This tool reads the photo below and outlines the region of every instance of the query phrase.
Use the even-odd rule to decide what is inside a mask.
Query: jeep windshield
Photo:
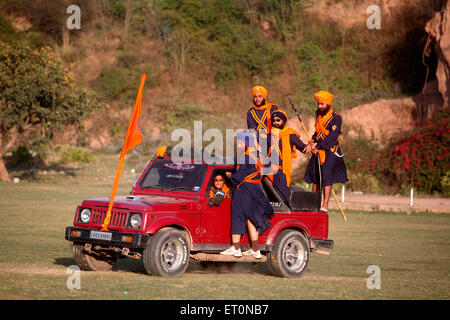
[[[170,160],[155,160],[146,171],[143,178],[139,184],[139,188],[143,189],[147,189],[151,188],[171,191],[176,190],[194,192],[199,191],[202,185],[207,166],[204,164],[178,164],[174,163]]]

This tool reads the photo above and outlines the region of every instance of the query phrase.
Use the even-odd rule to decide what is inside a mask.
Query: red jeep
[[[282,277],[300,277],[306,269],[312,252],[321,249],[332,249],[333,241],[328,239],[328,214],[318,211],[321,196],[292,185],[290,203],[283,202],[267,178],[263,178],[262,186],[275,211],[270,228],[259,237],[259,247],[263,255],[261,259],[257,259],[252,256],[243,256],[239,258],[217,254],[231,245],[230,228],[230,209],[232,199],[224,198],[220,191],[209,199],[209,192],[216,174],[234,170],[234,164],[215,165],[190,163],[184,164],[175,164],[169,156],[157,157],[151,160],[134,184],[129,196],[117,197],[114,202],[111,219],[107,232],[100,230],[106,215],[110,198],[86,199],[75,211],[74,225],[66,228],[65,238],[73,243],[74,260],[82,270],[111,270],[117,259],[125,257],[142,259],[146,270],[150,275],[174,277],[182,275],[190,262],[209,261],[232,262],[266,262],[274,275]],[[247,234],[241,240],[241,248],[246,251],[249,247]]]

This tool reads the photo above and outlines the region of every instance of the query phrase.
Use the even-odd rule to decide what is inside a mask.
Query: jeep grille
[[[112,211],[111,218],[109,225],[112,226],[126,226],[127,218],[127,212],[119,211],[113,209]],[[106,219],[107,210],[103,209],[93,208],[92,211],[91,223],[101,225],[103,224],[105,217]]]

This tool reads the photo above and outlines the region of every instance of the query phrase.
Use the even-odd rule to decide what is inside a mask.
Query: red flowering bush
[[[450,168],[449,158],[450,136],[450,115],[449,108],[444,108],[439,110],[430,118],[426,120],[421,124],[416,123],[413,129],[399,134],[390,141],[384,150],[378,152],[361,160],[355,170],[362,172],[372,172],[386,187],[393,188],[397,192],[405,191],[410,188],[414,188],[418,191],[423,193],[430,194],[437,192],[441,193],[445,192],[442,182],[445,175]]]

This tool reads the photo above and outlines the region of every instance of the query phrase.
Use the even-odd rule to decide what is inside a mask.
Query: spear
[[[290,97],[288,97],[290,104],[292,108],[296,114],[299,121],[306,135],[306,136],[308,140],[308,133],[304,124],[300,116],[300,114],[298,110],[296,109],[294,104]]]

